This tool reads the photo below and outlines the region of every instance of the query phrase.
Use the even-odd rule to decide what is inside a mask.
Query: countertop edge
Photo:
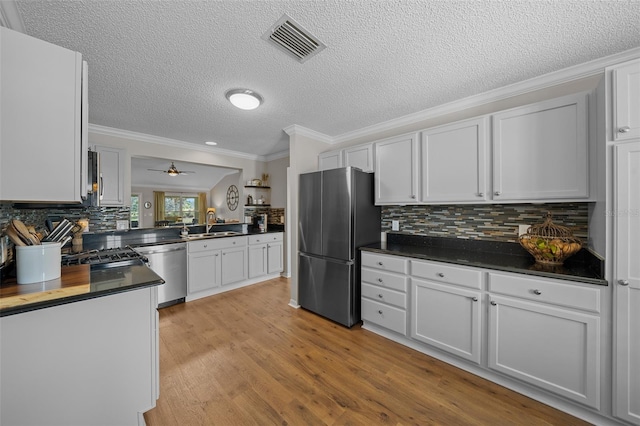
[[[364,246],[359,248],[362,251],[373,252],[383,254],[408,257],[422,260],[426,260],[452,264],[463,266],[507,272],[555,279],[580,283],[607,286],[609,285],[606,279],[582,277],[563,274],[559,274],[551,272],[527,270],[515,267],[507,267],[479,262],[468,261],[460,261],[453,259],[427,255],[412,252],[407,245],[407,251],[395,250],[390,250],[381,248]]]

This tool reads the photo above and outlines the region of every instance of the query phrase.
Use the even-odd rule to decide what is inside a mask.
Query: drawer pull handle
[[[378,310],[378,312],[381,316],[383,313],[383,311],[382,310]]]
[[[474,302],[477,302],[478,301],[478,297],[473,297],[470,299]]]
[[[381,262],[377,262],[377,263],[379,266],[383,266],[383,263]]]
[[[629,281],[628,280],[620,279],[619,281],[618,279],[618,284],[622,285],[623,286],[627,286],[629,285]]]
[[[383,295],[382,294],[378,294],[378,296],[381,300],[383,297]]]
[[[626,126],[619,128],[619,133],[627,133],[631,131],[629,130],[631,130],[629,126]]]
[[[498,304],[494,301],[492,301],[489,303],[493,306],[496,306]]]
[[[382,283],[383,282],[382,278],[378,278],[378,282]]]
[[[444,273],[440,272],[441,273],[437,273],[437,276],[443,278],[445,276]]]
[[[537,295],[541,295],[543,293],[540,290],[536,289],[535,290],[534,288],[533,293]]]
[[[501,192],[499,191],[495,191],[494,194],[496,196],[500,196],[501,194]]]

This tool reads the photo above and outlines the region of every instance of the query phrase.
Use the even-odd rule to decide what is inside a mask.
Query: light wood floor
[[[289,280],[279,278],[233,291],[160,310],[160,397],[155,408],[145,414],[147,425],[380,425],[583,425],[582,421],[463,371],[357,327],[347,329],[303,310],[289,307]]]

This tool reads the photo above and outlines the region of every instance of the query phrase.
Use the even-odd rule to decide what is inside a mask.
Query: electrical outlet
[[[397,220],[392,220],[392,231],[399,231],[399,221]]]
[[[527,233],[527,232],[530,227],[530,225],[518,225],[518,236],[520,236]]]

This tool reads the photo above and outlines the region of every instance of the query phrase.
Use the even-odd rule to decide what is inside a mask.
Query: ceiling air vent
[[[285,52],[292,56],[301,63],[303,63],[324,49],[326,46],[291,18],[285,14],[261,37]]]

